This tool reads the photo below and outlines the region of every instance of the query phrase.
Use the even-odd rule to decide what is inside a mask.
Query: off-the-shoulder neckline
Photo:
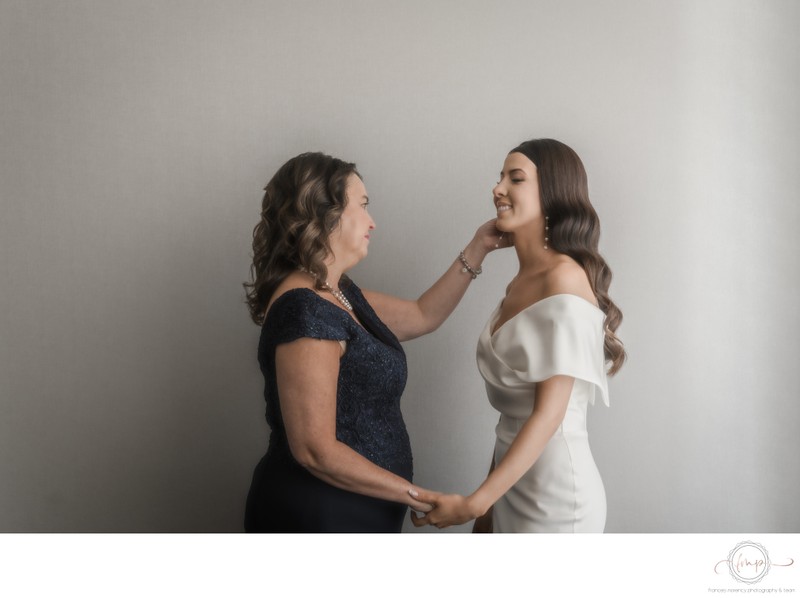
[[[522,309],[504,322],[503,324],[493,331],[492,331],[503,302],[502,300],[495,310],[494,315],[491,319],[489,330],[491,336],[493,337],[501,331],[507,324],[515,319],[522,314],[543,303],[555,298],[566,298],[571,297],[592,308],[598,313],[605,317],[605,313],[596,305],[581,296],[569,293],[557,293],[538,300]]]

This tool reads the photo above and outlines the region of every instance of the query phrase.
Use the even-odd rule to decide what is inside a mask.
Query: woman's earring
[[[544,249],[548,249],[549,233],[549,217],[545,215],[545,224]]]

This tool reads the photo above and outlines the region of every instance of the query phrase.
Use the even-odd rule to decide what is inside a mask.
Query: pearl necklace
[[[323,287],[327,290],[349,311],[353,311],[352,305],[343,293],[339,290],[332,287],[326,282],[322,283]]]
[[[339,303],[349,311],[353,311],[352,305],[345,295],[338,289],[333,288],[327,281],[322,281],[321,285],[326,291],[330,292]],[[298,270],[312,276],[315,280],[319,282],[319,280],[315,274],[304,268],[300,267]]]

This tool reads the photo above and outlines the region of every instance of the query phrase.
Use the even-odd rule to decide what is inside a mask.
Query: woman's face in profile
[[[349,268],[367,256],[371,230],[375,229],[375,224],[367,209],[369,200],[364,183],[358,175],[352,173],[348,179],[346,190],[347,203],[341,215],[338,228],[331,234],[330,243],[333,254]]]
[[[534,163],[522,153],[511,152],[506,158],[498,182],[493,190],[493,199],[497,212],[497,229],[506,232],[512,232],[529,225],[534,225],[538,226],[543,218],[540,199],[537,169]]]

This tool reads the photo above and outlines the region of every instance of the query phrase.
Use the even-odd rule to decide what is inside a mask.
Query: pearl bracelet
[[[464,274],[465,273],[469,272],[473,280],[477,278],[482,272],[482,267],[475,269],[467,262],[463,249],[459,255],[459,259],[463,266],[461,270]]]

